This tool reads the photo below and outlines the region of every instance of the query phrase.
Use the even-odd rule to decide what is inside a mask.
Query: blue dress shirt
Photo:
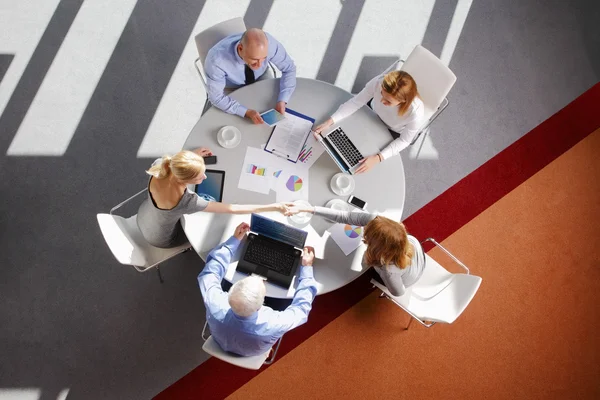
[[[207,83],[209,101],[218,108],[228,113],[244,117],[248,109],[224,93],[225,87],[245,85],[245,63],[236,50],[243,34],[235,34],[223,39],[210,49],[205,60],[204,66]],[[265,61],[258,70],[253,71],[257,79],[265,73],[271,61],[282,73],[278,100],[288,103],[296,87],[296,69],[295,64],[282,45],[270,34],[266,33],[268,41],[268,54]]]
[[[301,266],[298,285],[292,303],[283,311],[276,311],[263,305],[257,312],[248,317],[242,317],[235,314],[228,303],[228,293],[223,291],[221,287],[221,282],[224,277],[232,256],[238,248],[240,241],[233,236],[209,253],[205,267],[198,277],[199,284],[206,310],[206,316],[213,339],[226,351],[245,356],[257,355],[266,352],[286,332],[306,322],[317,292],[316,283],[314,279],[312,266]]]

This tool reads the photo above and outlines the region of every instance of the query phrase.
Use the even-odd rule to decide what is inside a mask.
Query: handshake
[[[293,203],[294,202],[283,202],[279,203],[273,204],[273,208],[274,208],[281,213],[286,216],[290,216],[295,215],[299,213],[314,213],[314,207],[309,205]]]

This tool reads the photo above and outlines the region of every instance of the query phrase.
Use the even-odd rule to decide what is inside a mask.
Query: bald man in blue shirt
[[[282,45],[271,35],[257,28],[252,28],[241,34],[235,34],[224,38],[209,50],[204,65],[209,101],[218,108],[228,113],[251,119],[256,125],[264,122],[256,110],[248,109],[227,95],[226,88],[235,88],[252,83],[257,80],[265,73],[271,61],[281,72],[280,91],[274,108],[281,113],[285,113],[285,107],[294,92],[296,85],[296,69],[295,64]]]

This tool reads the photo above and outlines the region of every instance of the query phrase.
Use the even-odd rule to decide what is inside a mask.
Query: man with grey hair
[[[198,279],[206,310],[206,316],[212,337],[223,350],[243,356],[263,354],[271,348],[276,341],[288,331],[306,322],[317,292],[316,284],[313,275],[314,248],[304,247],[298,285],[291,304],[284,311],[276,311],[263,304],[266,292],[266,287],[263,279],[257,276],[251,276],[238,281],[230,288],[229,293],[222,291],[221,283],[232,258],[249,228],[249,224],[243,223],[237,227],[233,236],[210,252],[205,266]]]
[[[279,93],[274,107],[280,114],[285,114],[285,107],[292,95],[296,87],[296,67],[293,61],[284,48],[273,36],[257,28],[250,28],[246,32],[228,36],[217,43],[208,52],[204,64],[208,98],[213,105],[226,112],[248,118],[255,124],[262,124],[263,120],[258,111],[247,108],[228,95],[232,89],[253,83],[264,75],[269,67],[269,63],[273,63],[282,73]]]

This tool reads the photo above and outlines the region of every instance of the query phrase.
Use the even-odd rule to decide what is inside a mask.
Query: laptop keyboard
[[[338,128],[333,131],[327,135],[327,138],[333,143],[336,148],[343,156],[350,165],[351,168],[356,165],[360,160],[364,158],[360,152],[339,126]]]
[[[284,275],[289,276],[294,265],[295,259],[294,255],[273,248],[272,243],[264,241],[256,237],[248,243],[248,246],[244,256],[244,260],[252,263],[264,266],[274,271]]]

